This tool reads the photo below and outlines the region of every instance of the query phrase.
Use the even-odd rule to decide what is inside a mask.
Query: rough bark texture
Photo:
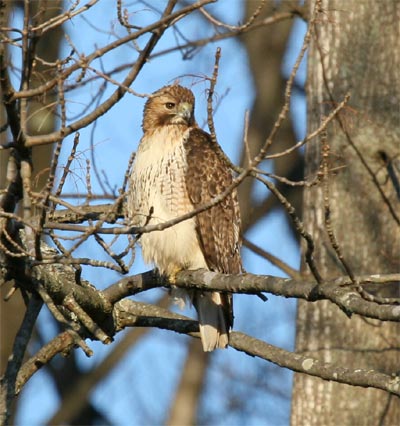
[[[394,171],[398,162],[400,141],[399,120],[400,87],[399,80],[400,57],[399,36],[400,3],[396,1],[355,0],[345,1],[326,0],[321,3],[324,11],[317,25],[317,33],[309,52],[308,101],[309,130],[313,131],[333,106],[332,101],[340,102],[347,91],[352,94],[349,107],[329,130],[327,139],[331,150],[331,167],[340,166],[335,175],[330,174],[330,219],[343,255],[354,274],[383,273],[396,272],[399,268],[399,225],[395,216],[399,214],[398,185]],[[300,300],[298,310],[296,351],[316,356],[321,360],[352,368],[364,368],[389,373],[399,371],[398,324],[364,319],[356,315],[349,319],[337,307],[326,301],[311,304]],[[400,418],[399,399],[383,391],[355,387],[321,380],[307,375],[297,374],[294,382],[292,413],[292,425],[397,425]],[[304,216],[308,232],[312,234],[317,246],[315,257],[323,278],[332,278],[342,274],[343,270],[334,253],[324,225],[325,216],[323,185],[305,189]],[[321,138],[308,145],[306,155],[306,175],[316,171],[321,161]],[[390,212],[389,202],[396,213]]]

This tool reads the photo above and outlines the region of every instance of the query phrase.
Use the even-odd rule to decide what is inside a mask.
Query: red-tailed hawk
[[[151,95],[145,105],[142,126],[144,133],[138,148],[130,180],[130,186],[128,198],[128,217],[132,224],[139,226],[162,223],[192,211],[197,207],[207,202],[225,190],[232,182],[232,173],[217,154],[210,135],[199,128],[194,117],[194,95],[190,90],[178,85],[171,85],[162,88]],[[190,219],[186,220],[166,229],[143,234],[140,239],[144,261],[148,263],[154,263],[160,273],[173,279],[177,272],[184,269],[193,270],[203,268],[223,273],[236,274],[242,272],[240,252],[240,215],[236,192],[234,191],[222,202]],[[233,320],[231,295],[214,292],[204,292],[196,291],[190,295],[198,314],[202,344],[205,351],[211,351],[217,348],[225,348],[228,344],[228,334]]]

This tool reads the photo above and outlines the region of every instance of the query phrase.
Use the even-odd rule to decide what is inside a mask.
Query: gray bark
[[[331,151],[329,184],[330,220],[344,259],[354,274],[389,273],[399,271],[399,212],[398,181],[395,174],[399,158],[400,135],[399,124],[400,87],[399,80],[400,57],[399,36],[400,3],[396,1],[355,0],[349,1],[323,0],[315,38],[309,51],[308,98],[308,118],[309,132],[317,128],[321,120],[349,90],[351,96],[350,103],[333,126],[328,129],[327,140]],[[351,319],[326,300],[311,304],[300,300],[298,310],[296,352],[312,355],[320,360],[351,368],[364,368],[391,374],[399,369],[399,324],[366,319],[354,314]],[[389,425],[398,424],[400,417],[399,399],[377,389],[364,389],[322,380],[308,375],[296,374],[294,383],[291,421],[293,425]],[[333,278],[345,272],[334,251],[326,231],[323,184],[305,189],[304,204],[304,218],[307,230],[316,242],[315,260],[324,279]],[[317,171],[321,160],[321,137],[306,146],[306,176]],[[398,282],[396,287],[389,287],[389,295],[399,297]]]

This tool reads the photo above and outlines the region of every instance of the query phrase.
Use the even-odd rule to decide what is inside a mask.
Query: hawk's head
[[[194,112],[195,99],[192,91],[179,85],[169,85],[171,86],[166,86],[153,93],[149,98],[145,105],[142,127],[145,132],[156,128],[160,126],[175,124],[190,126],[195,125]]]

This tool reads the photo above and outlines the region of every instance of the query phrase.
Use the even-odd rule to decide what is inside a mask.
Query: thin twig
[[[214,2],[216,0],[202,0],[185,7],[174,13],[170,13],[171,7],[171,0],[166,8],[166,12],[161,19],[133,33],[119,39],[97,50],[85,58],[85,62],[88,64],[101,57],[110,51],[115,49],[120,46],[124,45],[128,42],[138,38],[145,34],[153,33],[153,35],[156,33],[163,33],[168,26],[174,21],[181,19],[190,13],[207,4]],[[27,98],[42,95],[56,86],[59,78],[63,78],[65,80],[73,73],[81,68],[82,64],[80,61],[64,70],[62,75],[48,81],[44,84],[33,89],[25,91],[20,91],[12,95],[13,100],[20,98]],[[144,48],[142,52],[148,55],[148,49]],[[137,59],[142,62],[142,55]],[[131,85],[123,83],[127,88]],[[35,138],[32,144],[34,144]],[[160,34],[156,37],[161,36]],[[76,131],[77,129],[72,130]]]
[[[254,160],[255,165],[258,165],[265,157],[269,148],[272,144],[279,129],[286,118],[290,107],[291,92],[296,74],[310,43],[313,33],[315,29],[315,25],[319,16],[319,11],[321,7],[321,0],[316,0],[310,22],[306,34],[304,38],[302,47],[293,67],[285,88],[284,104],[278,117],[269,135],[265,141],[263,146]]]
[[[295,209],[289,202],[280,192],[273,183],[269,181],[263,177],[253,172],[254,177],[265,185],[275,196],[278,200],[283,206],[289,215],[292,220],[295,227],[299,233],[305,241],[307,245],[307,249],[305,255],[305,259],[314,277],[318,283],[322,283],[323,279],[319,272],[313,256],[315,245],[314,241],[312,237],[306,230],[303,223],[297,215]]]
[[[218,20],[202,7],[200,11],[206,18],[208,20],[215,26],[225,28],[231,31],[240,32],[244,31],[252,25],[254,21],[260,14],[266,3],[266,0],[262,0],[258,6],[247,21],[243,24],[238,26],[230,25]]]
[[[331,245],[335,252],[344,269],[349,276],[354,285],[360,285],[355,280],[355,276],[343,255],[335,234],[332,223],[331,218],[330,196],[329,173],[329,156],[330,148],[327,139],[327,133],[328,132],[324,131],[321,136],[322,146],[322,155],[323,177],[323,189],[324,211],[324,218],[325,228],[327,232]]]
[[[266,155],[264,159],[273,159],[285,156],[298,149],[311,140],[317,136],[323,131],[325,130],[327,126],[334,118],[338,116],[339,112],[345,107],[348,102],[350,98],[350,91],[344,97],[343,101],[339,103],[337,107],[325,118],[322,121],[320,126],[314,131],[308,134],[305,138],[286,150],[278,153]]]
[[[215,60],[213,72],[212,76],[210,80],[210,88],[208,89],[207,100],[207,121],[210,133],[211,139],[214,145],[215,151],[220,159],[232,170],[236,170],[236,167],[225,154],[222,149],[218,143],[216,135],[214,122],[213,117],[213,107],[212,105],[214,92],[217,81],[219,68],[219,63],[221,56],[221,48],[217,47],[215,55]]]

